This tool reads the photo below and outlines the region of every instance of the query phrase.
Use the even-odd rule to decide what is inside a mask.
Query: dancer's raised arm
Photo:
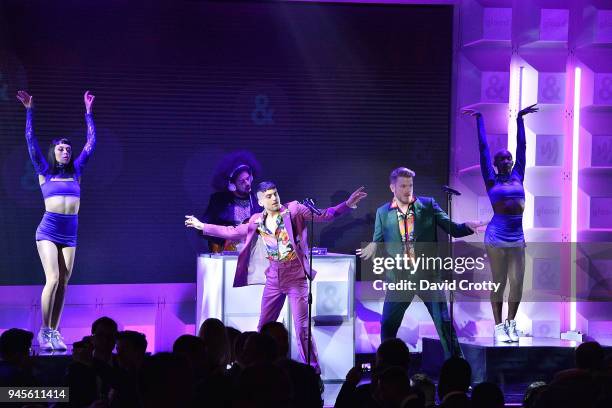
[[[74,164],[77,174],[80,175],[85,165],[94,151],[96,143],[96,134],[93,116],[91,111],[95,96],[86,91],[84,95],[84,101],[86,109],[85,119],[87,126],[87,141],[82,151],[75,161]]]
[[[515,154],[516,158],[515,164],[512,171],[522,182],[524,179],[525,170],[526,164],[526,137],[523,116],[527,114],[537,112],[538,109],[535,104],[522,109],[517,116],[517,145]]]
[[[17,91],[17,99],[23,104],[26,109],[26,119],[25,136],[28,148],[28,150],[32,163],[37,174],[44,175],[48,170],[49,166],[41,151],[33,130],[33,98],[25,91]]]
[[[475,117],[476,117],[478,138],[479,145],[480,161],[481,173],[487,187],[488,188],[495,183],[495,173],[492,162],[487,138],[483,116],[480,112],[470,109],[464,109],[461,113]]]

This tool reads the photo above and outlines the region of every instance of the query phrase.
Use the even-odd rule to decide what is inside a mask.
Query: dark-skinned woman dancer
[[[538,111],[534,104],[521,110],[517,116],[517,135],[516,162],[513,163],[512,154],[506,149],[496,152],[492,163],[486,134],[484,120],[480,112],[468,108],[462,113],[476,117],[477,123],[480,157],[480,165],[487,192],[493,209],[494,215],[487,227],[484,240],[494,281],[501,284],[497,292],[491,292],[491,302],[495,323],[495,341],[500,342],[518,342],[519,338],[516,328],[516,316],[522,295],[525,264],[525,242],[522,223],[525,204],[525,192],[523,186],[526,162],[526,140],[523,116]],[[502,321],[503,295],[507,282],[509,287],[508,313],[506,321]]]

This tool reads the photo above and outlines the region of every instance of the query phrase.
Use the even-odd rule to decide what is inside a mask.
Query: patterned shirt
[[[402,212],[395,199],[392,202],[390,208],[397,210],[398,224],[401,237],[404,248],[404,252],[411,257],[414,258],[414,249],[412,244],[414,241],[414,207],[415,197],[413,197],[409,205],[406,213]]]
[[[258,232],[261,236],[266,246],[269,260],[284,262],[297,259],[297,255],[290,241],[288,233],[283,221],[283,217],[279,215],[276,220],[277,228],[273,234],[266,226],[265,223],[266,216],[265,214],[258,226]]]

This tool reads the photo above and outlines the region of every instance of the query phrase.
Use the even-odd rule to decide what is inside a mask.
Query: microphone
[[[302,202],[303,205],[307,207],[310,211],[316,215],[322,215],[322,213],[315,205],[315,201],[311,198],[305,198]]]
[[[460,196],[461,194],[460,192],[452,188],[447,185],[443,185],[441,189],[448,194],[453,195]]]

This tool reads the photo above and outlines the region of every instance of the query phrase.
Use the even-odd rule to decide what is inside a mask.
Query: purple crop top
[[[515,164],[510,175],[506,177],[496,174],[491,159],[483,118],[479,115],[477,118],[481,170],[491,204],[493,204],[503,199],[512,198],[525,198],[525,192],[523,187],[526,159],[526,141],[524,124],[522,116],[517,118],[517,144]]]
[[[87,141],[81,153],[74,161],[74,173],[65,172],[60,169],[52,172],[38,145],[38,143],[33,131],[33,114],[32,109],[27,109],[26,114],[26,127],[25,134],[29,152],[32,163],[37,174],[45,176],[46,181],[41,186],[42,194],[45,199],[52,196],[73,196],[80,197],[80,190],[79,179],[86,164],[95,148],[96,142],[96,134],[92,113],[85,114],[85,118],[87,126]],[[68,178],[73,178],[73,181],[52,181],[53,178],[63,179]]]
[[[40,186],[42,191],[43,197],[45,199],[52,196],[71,196],[80,197],[80,186],[77,180],[67,181],[53,181],[48,178],[45,183]]]

